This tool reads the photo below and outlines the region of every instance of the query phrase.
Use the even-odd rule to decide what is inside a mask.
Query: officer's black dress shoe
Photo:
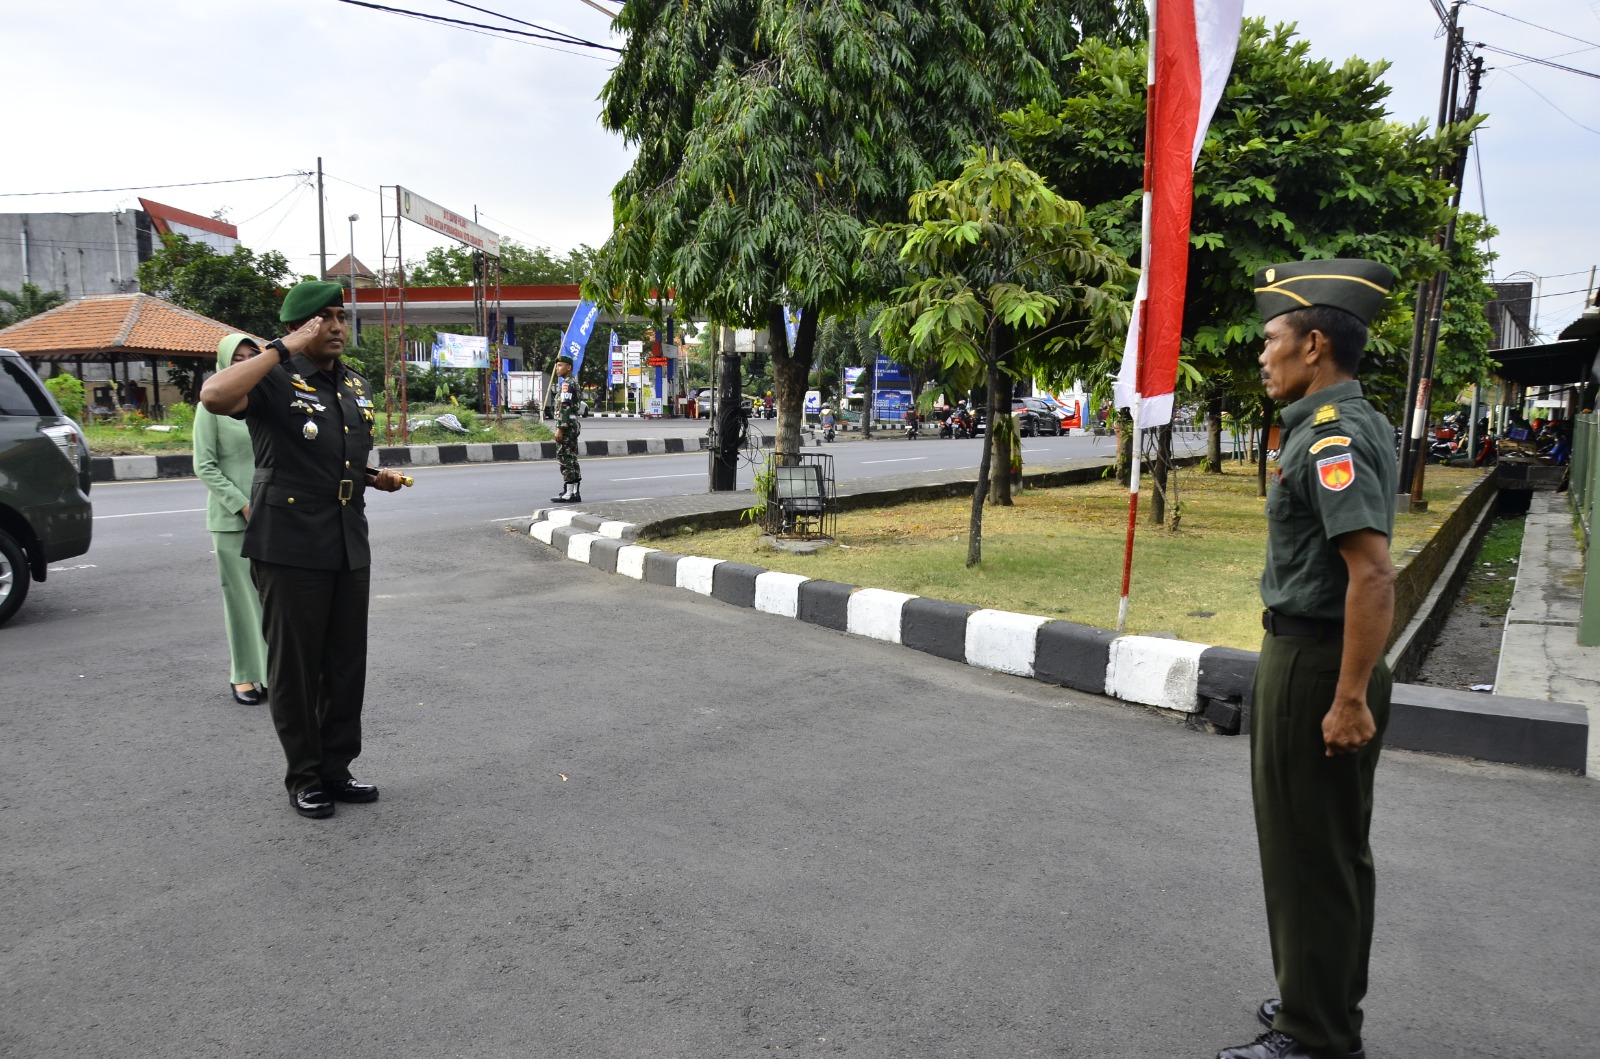
[[[290,800],[293,807],[300,815],[310,818],[323,818],[333,815],[336,807],[327,793],[321,787],[313,787],[290,795]]]
[[[1255,1014],[1259,1022],[1268,1029],[1273,1028],[1276,1016],[1281,1009],[1282,1003],[1281,998],[1269,998],[1261,1002]]]
[[[253,685],[246,690],[242,691],[230,683],[230,690],[236,703],[243,705],[258,705],[262,702],[262,698],[258,690]]]
[[[1223,1049],[1217,1055],[1217,1059],[1328,1059],[1327,1053],[1315,1052],[1303,1046],[1293,1038],[1279,1031],[1270,1029],[1250,1044]],[[1347,1054],[1346,1059],[1365,1059],[1365,1049],[1359,1046]]]
[[[327,785],[328,792],[334,800],[355,803],[367,803],[377,801],[379,797],[379,789],[374,785],[361,783],[350,777],[341,783]]]

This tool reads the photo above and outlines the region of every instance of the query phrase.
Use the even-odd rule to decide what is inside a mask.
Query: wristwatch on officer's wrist
[[[285,364],[290,360],[293,355],[286,345],[279,339],[273,339],[267,343],[267,348],[275,350],[278,354],[279,359],[278,364]]]

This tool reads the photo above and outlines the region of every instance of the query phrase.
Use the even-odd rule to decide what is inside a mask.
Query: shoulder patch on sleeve
[[[1313,426],[1322,426],[1339,420],[1339,413],[1335,404],[1326,404],[1316,409],[1313,421]]]
[[[1309,453],[1314,454],[1332,446],[1350,446],[1352,442],[1351,437],[1340,435],[1333,435],[1318,440],[1309,447]]]
[[[1354,481],[1356,473],[1355,463],[1351,454],[1346,453],[1317,461],[1318,479],[1323,488],[1337,492],[1348,488]]]

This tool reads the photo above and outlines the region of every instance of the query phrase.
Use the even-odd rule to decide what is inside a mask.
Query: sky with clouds
[[[282,250],[297,271],[315,272],[317,241],[315,192],[297,178],[152,190],[21,197],[13,193],[215,181],[307,171],[324,159],[329,262],[349,248],[352,212],[356,255],[375,269],[381,261],[378,187],[399,183],[469,217],[476,207],[484,225],[522,243],[562,249],[603,242],[610,230],[610,189],[629,164],[630,151],[599,126],[597,97],[615,58],[611,53],[514,41],[327,0],[159,0],[133,5],[120,0],[0,1],[14,111],[8,123],[0,212],[55,212],[136,207],[139,195],[205,215],[222,209],[251,248]],[[1480,109],[1490,113],[1466,184],[1465,205],[1485,212],[1502,232],[1493,245],[1500,277],[1524,270],[1542,276],[1541,328],[1553,332],[1581,311],[1591,267],[1600,261],[1600,214],[1589,191],[1600,168],[1600,80],[1489,52]],[[1340,4],[1245,0],[1245,14],[1297,22],[1318,57],[1389,59],[1392,115],[1407,122],[1434,116],[1444,44],[1431,0],[1348,0]],[[1600,74],[1600,3],[1593,0],[1497,0],[1461,9],[1467,40]],[[617,45],[606,16],[581,0],[474,0],[482,7],[593,41]],[[494,21],[449,0],[388,0],[393,5],[474,21]],[[405,257],[415,258],[436,241],[425,228],[405,226]]]

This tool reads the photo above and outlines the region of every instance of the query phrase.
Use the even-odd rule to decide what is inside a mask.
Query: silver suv
[[[24,358],[10,349],[0,349],[0,625],[13,616],[25,600],[32,580],[45,581],[50,563],[87,553],[93,535],[88,444],[79,427],[65,415]]]

